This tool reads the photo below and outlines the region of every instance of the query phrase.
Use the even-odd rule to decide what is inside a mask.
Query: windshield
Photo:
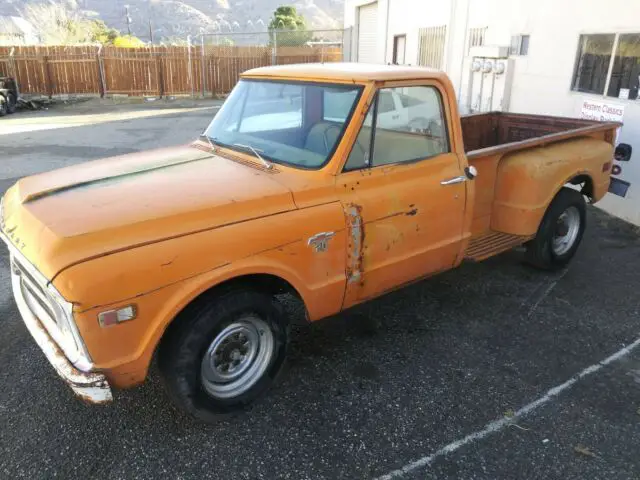
[[[329,160],[341,138],[362,90],[362,86],[293,82],[246,80],[242,79],[236,86],[205,132],[212,141],[230,149],[246,151],[249,147],[258,151],[260,155],[269,161],[304,168],[319,168]]]

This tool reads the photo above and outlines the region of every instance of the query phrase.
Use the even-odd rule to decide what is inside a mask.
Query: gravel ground
[[[264,478],[319,479],[376,477],[494,479],[499,478],[638,479],[640,469],[640,346],[604,365],[598,363],[640,338],[639,264],[640,236],[638,229],[590,207],[588,232],[570,269],[551,275],[522,266],[520,253],[510,252],[480,264],[469,264],[384,297],[358,309],[320,323],[295,329],[289,370],[271,394],[245,414],[212,426],[198,425],[169,406],[155,371],[144,386],[116,394],[115,403],[102,407],[87,406],[78,401],[55,374],[21,322],[9,292],[8,255],[0,248],[0,365],[0,478]],[[186,142],[203,129],[215,111],[211,107],[164,109],[142,105],[107,107],[95,112],[88,106],[22,114],[0,121],[0,193],[21,176],[105,156]],[[596,370],[544,400],[547,393],[594,364]],[[542,398],[527,415],[513,417],[514,413]]]

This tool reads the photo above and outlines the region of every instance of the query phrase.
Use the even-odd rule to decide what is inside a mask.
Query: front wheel
[[[200,420],[211,422],[223,415],[239,411],[265,393],[283,367],[288,343],[288,324],[279,303],[271,296],[256,291],[235,289],[213,298],[199,301],[182,313],[161,344],[159,354],[159,365],[170,397],[178,407]]]
[[[549,206],[540,225],[535,238],[526,245],[527,250],[526,257],[527,262],[539,268],[550,270],[554,270],[562,268],[568,264],[575,254],[582,239],[586,226],[586,204],[582,193],[564,186],[558,193]]]

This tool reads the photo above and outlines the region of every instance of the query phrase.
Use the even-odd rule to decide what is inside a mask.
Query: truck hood
[[[126,155],[82,164],[22,179],[6,193],[4,201],[4,217],[0,219],[5,236],[49,279],[67,267],[94,258],[130,248],[236,223],[292,210],[296,208],[290,191],[275,180],[276,173],[224,158],[190,145]]]

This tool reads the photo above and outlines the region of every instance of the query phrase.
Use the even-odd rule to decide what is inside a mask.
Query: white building
[[[631,144],[635,150],[630,162],[618,165],[617,186],[625,198],[610,194],[598,205],[640,225],[640,0],[542,0],[345,0],[345,27],[353,27],[351,51],[353,60],[365,62],[425,65],[443,69],[448,73],[455,86],[461,111],[499,109],[516,112],[574,117],[603,116],[625,122],[617,141]],[[505,74],[481,73],[487,61],[494,67],[500,62],[506,69]]]

